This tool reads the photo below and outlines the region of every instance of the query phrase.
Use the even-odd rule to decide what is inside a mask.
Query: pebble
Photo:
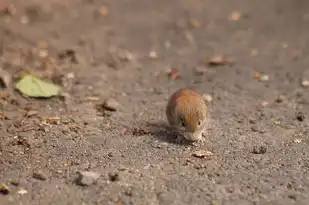
[[[304,114],[300,112],[300,113],[297,114],[296,119],[301,122],[305,120],[305,115]]]
[[[5,184],[0,184],[0,193],[4,195],[6,195],[10,193],[10,191],[9,187]]]
[[[253,149],[252,153],[255,154],[265,154],[267,150],[267,147],[265,146],[254,146]]]
[[[28,193],[26,189],[20,189],[17,193],[21,195],[27,194]]]
[[[149,54],[149,58],[155,59],[158,58],[158,55],[156,51],[151,51]]]
[[[281,103],[285,100],[285,96],[279,95],[281,96],[277,96],[279,97],[274,101],[277,103]]]
[[[33,173],[33,178],[37,179],[38,180],[42,180],[43,181],[47,179],[47,177],[45,173],[41,171],[38,171]]]
[[[119,179],[119,174],[117,173],[110,173],[108,174],[110,181],[118,181]]]
[[[117,110],[119,107],[120,106],[118,102],[113,98],[110,98],[106,100],[105,101],[103,104],[104,109],[108,110],[109,111],[117,111]]]
[[[96,183],[97,180],[100,176],[100,174],[95,172],[87,171],[83,171],[85,172],[80,172],[76,173],[78,174],[77,180],[76,178],[76,183],[79,185],[84,186],[88,186],[92,184]]]
[[[302,80],[302,83],[301,83],[303,87],[309,88],[309,80]]]

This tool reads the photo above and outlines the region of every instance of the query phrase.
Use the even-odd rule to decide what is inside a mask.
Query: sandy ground
[[[9,92],[7,87],[1,90],[0,151],[0,183],[2,187],[0,205],[18,204],[27,205],[45,204],[82,205],[102,204],[107,205],[208,205],[264,205],[309,204],[309,147],[308,130],[309,90],[301,82],[309,78],[309,2],[305,0],[228,0],[133,0],[68,0],[22,1],[14,0],[8,10],[4,1],[0,2],[1,67],[13,77],[14,84],[24,72],[31,72],[45,80],[63,86],[63,96],[42,100],[23,97],[17,91]],[[182,87],[190,87],[203,94],[212,95],[212,101],[208,103],[211,117],[206,142],[197,146],[176,144],[167,126],[164,111],[169,94]],[[82,170],[96,173],[101,176],[85,187],[78,184],[75,179]],[[105,99],[116,99],[114,112],[98,109]],[[222,56],[233,62],[221,62],[216,66],[208,64],[211,58]],[[201,158],[192,156],[195,151],[209,151],[214,155]]]

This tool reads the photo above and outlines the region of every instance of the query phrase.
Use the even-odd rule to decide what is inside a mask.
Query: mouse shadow
[[[176,132],[168,125],[164,122],[160,121],[162,122],[151,122],[147,123],[147,126],[152,136],[158,140],[161,141],[173,144],[182,145],[188,145],[192,144],[192,142],[185,140],[180,141],[182,142],[177,141],[177,132]]]

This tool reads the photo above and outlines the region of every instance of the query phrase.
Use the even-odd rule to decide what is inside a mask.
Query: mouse
[[[170,126],[171,126],[174,131],[176,131],[177,137],[176,141],[181,142],[185,140],[192,142],[204,142],[205,140],[203,134],[208,124],[208,108],[202,95],[196,91],[188,88],[181,88],[173,93],[169,98],[166,108],[166,117]]]

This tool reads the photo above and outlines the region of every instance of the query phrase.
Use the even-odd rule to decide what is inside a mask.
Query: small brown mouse
[[[166,116],[169,123],[177,132],[177,141],[183,140],[182,135],[186,139],[190,141],[197,142],[201,142],[205,140],[202,134],[208,123],[208,109],[203,98],[200,94],[195,91],[188,88],[182,88],[173,93],[169,99],[166,109]]]

